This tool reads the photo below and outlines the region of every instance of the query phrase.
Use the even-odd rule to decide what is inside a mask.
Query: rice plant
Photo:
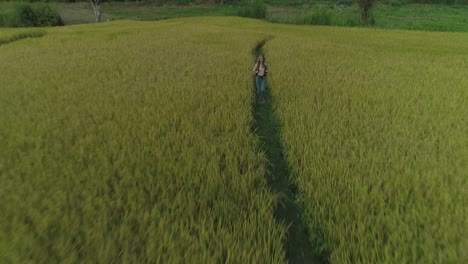
[[[286,256],[282,247],[286,227],[275,222],[273,214],[276,199],[268,189],[265,179],[265,156],[257,151],[258,140],[251,131],[251,80],[245,69],[251,68],[251,49],[263,36],[184,20],[157,23],[123,22],[49,29],[43,38],[24,40],[0,47],[0,201],[0,262],[13,263],[148,263],[222,263],[283,263]]]
[[[252,105],[254,97],[250,73],[252,65],[251,50],[261,40],[268,39],[265,50],[270,69],[268,80],[276,113],[282,123],[282,141],[304,211],[302,216],[316,251],[329,256],[330,263],[463,263],[467,261],[468,147],[468,79],[466,74],[468,55],[467,34],[415,32],[275,25],[250,19],[199,17],[152,22],[116,22],[44,30],[41,38],[28,38],[0,46],[0,252],[1,262],[78,263],[98,262],[161,263],[286,263],[284,245],[287,223],[277,223],[273,213],[278,200],[266,184],[267,160],[258,147],[258,139],[252,131]],[[8,39],[24,31],[8,29],[0,32],[0,39]]]
[[[320,252],[330,256],[331,263],[463,263],[467,261],[468,161],[468,80],[466,72],[468,68],[468,35],[436,33],[328,28],[314,28],[296,27],[289,30],[287,35],[275,38],[265,45],[271,68],[276,70],[270,75],[270,83],[278,114],[283,123],[282,132],[288,160],[300,193],[300,201],[306,209],[304,219],[309,225],[310,237]]]

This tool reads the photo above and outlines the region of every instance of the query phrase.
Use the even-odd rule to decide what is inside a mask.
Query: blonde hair
[[[264,55],[265,54],[260,54],[258,58],[257,59],[256,65],[257,70],[258,70],[260,66],[259,62],[260,64],[260,58],[263,58],[263,64],[265,68],[267,67],[266,64],[266,59]]]

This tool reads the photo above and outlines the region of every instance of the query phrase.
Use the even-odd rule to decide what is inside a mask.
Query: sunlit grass
[[[272,72],[270,82],[278,114],[283,123],[282,132],[287,156],[300,192],[300,201],[306,208],[305,221],[309,223],[310,237],[317,245],[317,250],[329,254],[332,263],[462,263],[466,261],[467,236],[468,144],[468,79],[466,73],[468,58],[468,34],[458,34],[325,28],[289,30],[290,35],[274,39],[265,46]]]
[[[251,111],[251,81],[245,69],[251,67],[251,48],[255,46],[261,35],[183,21],[169,21],[159,23],[121,22],[47,30],[48,34],[40,39],[27,39],[0,47],[0,147],[0,257],[8,263],[42,262],[107,263],[118,262],[141,263],[179,263],[183,261],[194,263],[241,263],[284,263],[283,241],[286,227],[275,223],[273,213],[276,200],[267,188],[265,178],[265,156],[257,151],[258,141],[250,129],[253,119]]]
[[[274,102],[273,107],[282,125],[282,141],[300,199],[311,242],[334,263],[466,263],[467,233],[468,88],[468,38],[467,34],[414,32],[348,28],[292,26],[267,23],[249,19],[200,17],[159,22],[117,22],[49,29],[42,38],[29,38],[0,46],[0,253],[7,262],[110,262],[284,263],[285,225],[276,223],[273,213],[277,201],[266,185],[266,159],[252,130],[252,49],[261,39],[271,39],[264,47],[270,71],[268,82]],[[14,36],[19,30],[0,31],[0,38]]]

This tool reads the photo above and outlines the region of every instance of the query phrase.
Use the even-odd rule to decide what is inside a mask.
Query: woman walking
[[[256,64],[254,66],[253,71],[256,75],[255,80],[257,97],[260,101],[262,104],[264,101],[264,94],[266,83],[266,75],[268,71],[268,67],[266,63],[265,62],[265,58],[263,54],[258,57]]]

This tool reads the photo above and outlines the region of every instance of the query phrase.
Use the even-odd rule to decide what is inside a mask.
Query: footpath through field
[[[314,253],[313,247],[309,240],[306,227],[302,221],[301,214],[302,209],[298,206],[296,195],[297,191],[297,187],[290,179],[290,171],[289,166],[284,156],[283,144],[281,140],[281,123],[273,109],[273,104],[274,98],[272,97],[267,84],[265,95],[265,102],[254,101],[253,111],[254,111],[255,124],[254,131],[258,136],[260,140],[260,148],[265,154],[268,160],[268,181],[271,191],[280,197],[280,200],[275,211],[275,216],[278,223],[283,223],[288,227],[287,238],[285,245],[286,256],[289,263],[326,263],[325,258]],[[267,40],[260,42],[253,50],[255,60],[261,54],[263,54],[263,46]]]

